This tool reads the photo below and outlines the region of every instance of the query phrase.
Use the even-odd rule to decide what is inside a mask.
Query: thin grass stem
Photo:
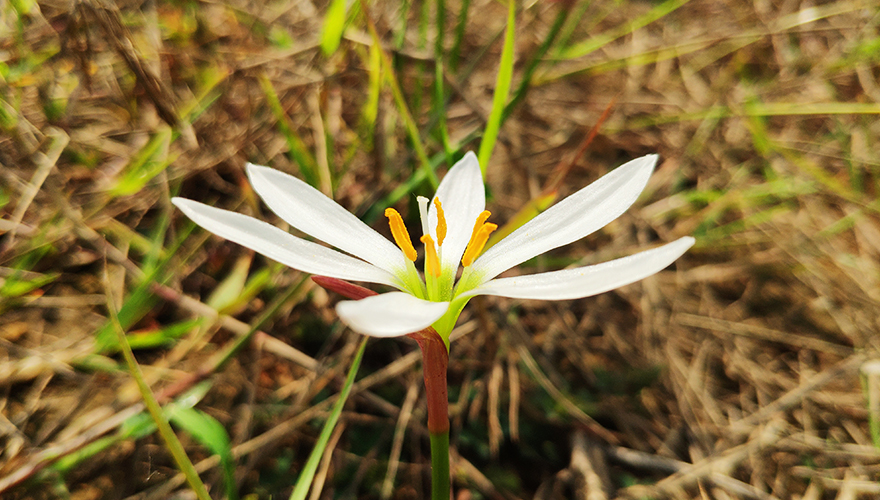
[[[343,387],[339,395],[303,470],[299,477],[289,500],[305,500],[330,438],[342,412],[343,407],[352,390],[355,378],[362,360],[368,338],[363,336],[350,368]]]
[[[391,89],[394,100],[403,119],[404,124],[420,163],[421,170],[435,189],[439,184],[439,180],[430,163],[417,126],[407,105],[405,98],[395,75],[393,64],[390,57],[381,47],[381,41],[375,26],[363,1],[359,0],[373,42],[379,49],[387,80]]]
[[[502,120],[503,113],[508,96],[512,78],[514,59],[514,41],[516,5],[514,0],[508,0],[508,21],[504,39],[505,39],[494,92],[492,110],[489,117],[477,156],[484,178],[486,174],[486,169],[497,139]]]
[[[156,425],[160,435],[178,467],[184,475],[188,484],[199,500],[211,500],[210,495],[165,416],[161,407],[152,392],[145,379],[135,358],[124,329],[119,320],[109,287],[109,277],[105,275],[105,280],[108,284],[107,289],[108,302],[107,306],[113,326],[118,338],[119,346],[125,360],[129,372],[134,379],[147,409]]]

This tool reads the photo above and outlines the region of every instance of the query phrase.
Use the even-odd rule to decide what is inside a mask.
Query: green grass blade
[[[118,312],[114,309],[113,318],[95,333],[95,354],[105,354],[118,351],[120,346],[115,335],[118,323],[124,329],[128,329],[141,319],[156,306],[158,300],[150,290],[151,279],[146,279],[134,289],[122,305]]]
[[[550,30],[535,53],[528,62],[523,73],[522,80],[505,108],[501,121],[503,124],[515,108],[525,97],[531,84],[532,77],[538,65],[543,59],[553,44],[565,22],[569,17],[571,8],[567,4],[563,2]]]
[[[304,276],[299,280],[284,291],[276,294],[273,300],[258,317],[251,322],[248,332],[225,346],[219,351],[214,354],[211,364],[215,370],[220,368],[231,359],[243,348],[249,344],[254,334],[268,321],[276,315],[281,307],[297,295],[301,293],[305,285],[309,280],[309,276]]]
[[[463,0],[460,7],[459,14],[455,31],[454,42],[449,54],[449,66],[453,72],[457,72],[461,50],[461,46],[467,24],[470,2],[470,0]]]
[[[29,279],[24,277],[20,270],[16,270],[13,274],[4,280],[0,286],[0,298],[8,298],[19,297],[51,283],[59,277],[61,273],[54,273],[46,275],[42,275]]]
[[[129,372],[135,380],[148,411],[153,419],[166,446],[178,467],[184,475],[189,485],[199,500],[211,500],[210,495],[177,437],[174,433],[164,415],[161,407],[155,398],[141,371],[127,340],[125,330],[120,322],[107,285],[108,301],[107,305],[115,332]]]
[[[363,118],[366,125],[373,131],[378,114],[378,108],[382,85],[381,55],[379,46],[372,43],[369,47],[368,60],[366,61],[369,72],[369,77],[368,96],[363,109]]]
[[[176,155],[169,154],[169,148],[172,141],[172,128],[168,126],[162,126],[150,140],[135,156],[125,170],[124,174],[110,190],[109,194],[113,197],[130,195],[139,191],[149,182],[165,169],[176,159]]]
[[[345,403],[350,393],[364,353],[368,338],[364,337],[360,344],[347,376],[345,383],[338,397],[306,464],[298,479],[289,500],[305,500],[323,454],[332,433],[340,416]]]
[[[454,152],[451,146],[446,120],[446,101],[444,79],[444,61],[445,53],[444,49],[445,19],[446,13],[445,0],[437,0],[435,25],[436,29],[436,37],[434,50],[435,64],[434,87],[434,112],[437,122],[437,128],[446,157],[447,163],[450,167],[453,163],[453,156]]]
[[[572,59],[585,56],[603,47],[609,43],[633,32],[665,16],[686,4],[690,0],[666,0],[653,8],[652,10],[628,24],[623,25],[610,31],[606,32],[565,49],[559,56],[564,59]]]
[[[127,336],[130,347],[134,350],[149,349],[163,347],[171,345],[178,339],[194,329],[199,327],[203,322],[202,318],[198,318],[170,324],[161,328],[153,328],[146,330],[129,333]]]
[[[446,24],[445,20],[446,14],[446,5],[445,0],[437,0],[436,3],[435,24],[436,34],[434,51],[436,61],[443,61],[445,57],[444,47],[445,33],[445,28]]]
[[[558,58],[559,53],[567,46],[576,28],[580,26],[584,28],[582,18],[591,5],[590,1],[582,1],[567,18],[564,26],[559,36],[559,44],[554,52]],[[591,16],[591,22],[595,24],[598,20],[595,16]],[[599,16],[600,20],[604,16]],[[571,12],[571,6],[568,11]]]
[[[509,0],[508,21],[495,89],[493,97],[493,105],[479,149],[478,158],[484,179],[487,166],[496,142],[512,79],[514,59],[514,43],[516,6],[514,0]]]
[[[390,86],[395,103],[402,118],[409,137],[420,164],[420,168],[435,189],[439,184],[439,180],[429,160],[416,123],[411,114],[402,91],[396,77],[391,59],[385,51],[381,49],[381,40],[365,5],[363,5],[363,0],[360,0],[369,31],[374,45],[379,47],[380,56],[386,78]]]
[[[279,98],[272,84],[266,75],[262,74],[259,78],[267,103],[275,116],[280,130],[287,142],[292,160],[296,162],[305,181],[314,187],[320,189],[320,177],[317,163],[289,122]]]
[[[455,152],[451,145],[446,118],[446,103],[444,79],[444,65],[442,59],[437,59],[435,66],[434,93],[434,114],[437,120],[437,128],[446,158],[447,165],[451,167],[453,164],[453,156]]]
[[[415,76],[414,80],[414,84],[409,87],[412,103],[411,109],[415,110],[416,113],[420,113],[423,108],[423,95],[425,75],[425,65],[424,61],[418,60],[413,62]],[[430,2],[421,2],[418,13],[417,37],[415,47],[418,51],[425,51],[427,44],[430,8]]]
[[[787,102],[755,102],[743,107],[735,109],[720,105],[713,106],[698,111],[654,116],[629,120],[626,124],[627,130],[634,130],[672,123],[736,117],[793,116],[816,115],[875,115],[880,114],[880,103],[866,102],[823,102],[809,103]]]
[[[119,427],[116,433],[96,440],[71,453],[63,455],[49,467],[63,475],[109,447],[124,440],[137,440],[153,434],[156,430],[156,425],[148,413],[139,412],[126,419]],[[202,400],[212,386],[208,380],[192,387],[175,400],[173,406],[179,408],[190,408]],[[171,404],[164,411],[166,413]]]
[[[326,15],[321,40],[321,47],[325,56],[329,56],[336,52],[339,46],[344,33],[345,23],[345,14],[346,0],[333,0],[331,3]]]
[[[237,500],[238,496],[234,474],[234,462],[229,435],[221,423],[209,415],[197,409],[180,407],[169,405],[167,414],[170,421],[190,435],[197,441],[219,457],[223,473],[227,499],[232,500]]]
[[[232,269],[227,277],[222,280],[214,289],[209,296],[205,303],[211,307],[221,312],[226,313],[227,308],[236,303],[241,295],[247,281],[253,256],[253,254],[244,254],[235,261]]]
[[[114,323],[119,321],[125,330],[131,327],[153,309],[159,300],[152,291],[153,283],[164,283],[167,279],[167,266],[175,257],[180,246],[195,225],[191,224],[187,230],[181,232],[175,242],[161,253],[162,259],[148,268],[140,270],[141,275],[133,291],[126,298],[118,312],[114,308],[114,318],[110,320],[102,327],[95,332],[95,354],[105,354],[109,352],[116,352],[119,348],[115,333],[116,328]],[[155,245],[160,244],[159,233],[165,233],[167,226],[157,230],[157,236],[150,244]],[[152,247],[148,251],[153,252]]]
[[[394,50],[401,50],[404,46],[408,29],[408,22],[411,16],[411,12],[414,2],[411,0],[402,0],[400,7],[399,23],[395,28],[393,43]],[[365,3],[358,3],[363,6],[364,13],[366,11],[366,7]]]

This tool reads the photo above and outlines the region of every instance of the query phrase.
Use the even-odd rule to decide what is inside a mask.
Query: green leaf
[[[151,349],[166,346],[171,344],[176,340],[201,324],[204,319],[198,318],[169,325],[163,328],[132,332],[127,335],[129,343],[133,349]]]
[[[345,16],[346,0],[333,0],[331,3],[326,15],[321,40],[321,47],[325,56],[329,56],[336,52],[339,46],[344,33],[345,23]]]
[[[245,287],[252,259],[252,254],[244,254],[236,260],[233,268],[227,277],[221,282],[217,286],[207,299],[206,304],[219,311],[224,312],[228,308],[235,303]]]
[[[17,273],[12,273],[14,274],[4,280],[0,280],[3,283],[0,287],[0,297],[19,297],[31,292],[52,282],[58,278],[59,274],[55,273],[47,275],[43,275],[30,279],[26,279]]]
[[[124,329],[128,329],[154,308],[158,300],[151,292],[149,281],[138,286],[125,301],[118,312],[118,319]],[[109,321],[95,333],[95,353],[104,354],[111,352],[118,352],[120,347],[118,341],[113,321]]]
[[[231,444],[228,434],[222,424],[209,415],[197,409],[181,407],[174,405],[169,405],[167,409],[168,418],[174,424],[189,434],[197,441],[219,457],[224,476],[227,498],[234,500],[238,498],[235,485],[234,470],[234,459],[231,449]]]

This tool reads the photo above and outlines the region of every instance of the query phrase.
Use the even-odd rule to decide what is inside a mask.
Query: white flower
[[[254,189],[271,209],[293,227],[342,251],[338,251],[297,237],[263,221],[182,198],[171,200],[193,221],[207,230],[300,271],[339,279],[388,285],[399,290],[336,305],[338,314],[354,331],[377,337],[401,336],[432,326],[446,340],[468,299],[479,294],[525,299],[563,300],[591,296],[641,280],[667,267],[695,243],[692,237],[684,237],[660,247],[600,264],[526,276],[495,278],[501,273],[540,254],[585,237],[617,218],[635,202],[651,175],[658,156],[650,155],[628,162],[535,217],[480,255],[487,239],[496,226],[486,220],[484,184],[476,157],[471,151],[446,174],[432,201],[419,197],[425,256],[425,277],[414,267],[417,254],[399,214],[393,209],[386,210],[395,240],[394,244],[339,205],[299,179],[270,168],[247,164],[247,172]]]

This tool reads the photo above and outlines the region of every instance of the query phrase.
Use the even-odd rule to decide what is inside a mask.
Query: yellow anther
[[[432,239],[429,235],[424,235],[419,239],[424,245],[426,250],[425,259],[425,270],[426,274],[431,275],[438,278],[441,274],[440,264],[437,252]]]
[[[476,237],[478,232],[483,226],[491,215],[489,211],[485,210],[479,214],[477,218],[474,226],[472,231],[472,235],[469,241],[473,241]]]
[[[384,215],[389,219],[389,225],[394,239],[397,245],[403,252],[407,259],[414,262],[417,258],[417,253],[412,244],[410,237],[400,214],[394,208],[386,208]]]
[[[447,225],[444,212],[441,203],[438,198],[434,198],[434,203],[437,213],[437,217],[438,219],[436,231],[438,241],[437,242],[437,246],[442,246],[444,240],[447,232]]]
[[[496,224],[483,222],[477,230],[476,228],[463,256],[461,262],[464,267],[470,266],[482,251],[489,237],[498,227]],[[486,210],[478,219],[478,223],[483,214],[489,214]]]

